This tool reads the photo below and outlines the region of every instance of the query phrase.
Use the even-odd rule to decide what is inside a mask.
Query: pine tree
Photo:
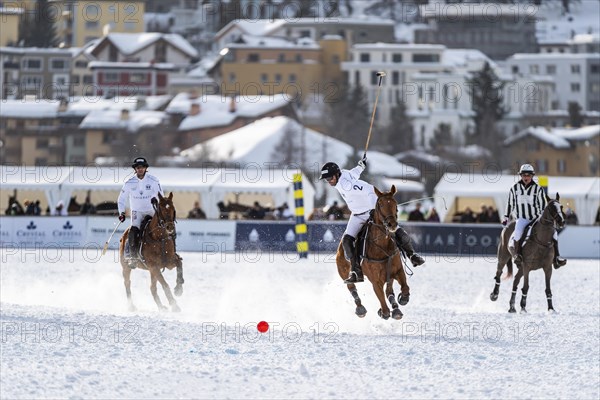
[[[468,80],[467,84],[472,103],[472,108],[475,114],[474,119],[475,127],[475,131],[469,141],[473,144],[477,144],[487,148],[498,157],[498,150],[501,149],[500,143],[502,139],[499,133],[496,129],[496,122],[501,119],[506,114],[506,110],[503,105],[503,100],[502,92],[504,85],[499,79],[487,61],[482,69],[474,73],[471,79]]]
[[[330,104],[330,111],[327,126],[327,131],[328,135],[344,142],[357,149],[363,148],[366,142],[370,123],[370,114],[369,107],[366,95],[361,85],[350,88],[342,84],[338,98]]]
[[[429,144],[432,149],[438,149],[444,146],[448,146],[452,145],[452,133],[450,124],[440,123],[434,132],[434,137],[431,139]]]
[[[48,0],[38,0],[34,13],[24,13],[22,17],[19,32],[19,42],[23,42],[23,47],[33,47],[46,48],[58,46],[59,41],[57,36],[55,24],[61,16],[56,14],[56,8],[48,4]]]
[[[391,110],[390,121],[388,125],[383,129],[380,135],[373,134],[374,138],[380,138],[374,142],[383,148],[387,149],[393,154],[414,149],[414,130],[411,119],[407,115],[407,109],[405,104],[403,101],[399,100],[396,106]]]
[[[581,107],[578,102],[569,102],[568,105],[569,123],[572,127],[577,128],[581,127],[583,123],[583,117],[581,114]]]

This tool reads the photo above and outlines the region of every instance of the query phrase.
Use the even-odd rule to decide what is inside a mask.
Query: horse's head
[[[559,201],[560,199],[559,193],[556,193],[556,198],[552,199],[548,196],[546,196],[547,200],[547,205],[544,211],[548,213],[553,223],[555,223],[559,228],[563,228],[565,224],[565,219],[564,214],[562,210],[562,206]]]
[[[172,235],[176,232],[175,231],[176,211],[172,201],[173,197],[173,193],[171,192],[168,197],[162,196],[159,192],[156,208],[156,215],[160,226],[165,228],[167,234]]]
[[[375,223],[381,224],[390,232],[395,232],[398,226],[397,221],[397,203],[393,196],[396,191],[395,185],[392,185],[390,192],[382,192],[375,188],[374,189],[377,196],[378,197],[375,208],[375,216],[374,214]]]

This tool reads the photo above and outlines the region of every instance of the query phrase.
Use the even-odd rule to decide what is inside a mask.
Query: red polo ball
[[[257,330],[262,333],[263,333],[267,332],[269,328],[269,324],[265,321],[260,321],[257,325]]]

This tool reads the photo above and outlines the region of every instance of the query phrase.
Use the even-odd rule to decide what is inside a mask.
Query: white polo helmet
[[[533,166],[529,164],[522,164],[519,170],[519,175],[521,175],[525,173],[529,173],[530,174],[535,175],[535,172]]]

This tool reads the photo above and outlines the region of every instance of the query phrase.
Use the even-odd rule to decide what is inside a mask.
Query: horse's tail
[[[507,272],[503,279],[504,280],[510,279],[513,275],[513,263],[512,259],[509,259],[506,265],[507,267]]]

